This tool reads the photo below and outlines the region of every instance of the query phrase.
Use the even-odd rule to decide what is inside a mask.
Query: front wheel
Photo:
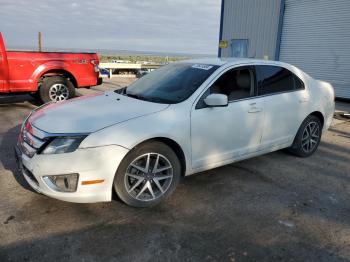
[[[322,131],[322,126],[320,120],[315,116],[309,115],[302,123],[299,129],[292,145],[289,149],[290,152],[298,156],[303,157],[307,157],[313,154],[317,149],[321,139]]]
[[[181,174],[181,166],[178,158],[172,149],[163,143],[157,142],[150,142],[141,145],[130,151],[121,163],[117,171],[114,181],[114,188],[120,199],[130,206],[139,207],[145,207],[152,206],[158,203],[173,192],[179,182]]]

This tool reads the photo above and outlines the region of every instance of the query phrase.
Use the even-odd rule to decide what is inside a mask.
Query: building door
[[[334,86],[336,96],[350,99],[350,51],[349,47],[350,37],[350,1],[342,0],[320,0],[316,1],[304,0],[286,0],[281,39],[280,52],[280,60],[297,66],[315,78],[329,82]]]
[[[232,57],[243,58],[247,57],[248,49],[248,40],[246,39],[232,39],[231,42],[230,47],[231,45],[231,55]]]

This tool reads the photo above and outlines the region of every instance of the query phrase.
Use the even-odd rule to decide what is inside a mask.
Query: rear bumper
[[[325,131],[329,129],[332,123],[335,111],[335,102],[333,101],[331,102],[330,102],[325,113],[324,114],[324,122],[323,131]]]
[[[36,191],[50,197],[69,202],[84,203],[91,203],[107,201],[111,201],[114,176],[119,164],[129,150],[115,145],[93,148],[79,149],[74,152],[70,153],[51,155],[34,155],[31,159],[22,153],[18,146],[15,147],[15,154],[19,169],[21,173],[31,187]],[[79,180],[76,192],[60,192],[55,190],[48,185],[43,178],[50,175],[70,174],[75,173],[79,174]],[[103,180],[104,182],[99,184],[83,185],[81,181],[89,181],[92,180]]]

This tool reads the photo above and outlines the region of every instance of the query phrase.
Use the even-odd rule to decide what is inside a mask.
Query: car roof
[[[302,76],[310,78],[312,77],[298,68],[290,64],[279,61],[267,60],[256,59],[246,58],[198,58],[200,59],[196,59],[186,60],[182,62],[200,64],[215,65],[220,67],[223,66],[247,65],[267,65],[278,66],[286,68],[296,74],[300,77]]]
[[[246,58],[201,58],[197,59],[185,60],[184,62],[192,63],[205,64],[215,65],[219,66],[228,65],[249,64],[260,64],[273,65],[286,66],[290,66],[290,65],[279,61],[265,60],[254,59]]]

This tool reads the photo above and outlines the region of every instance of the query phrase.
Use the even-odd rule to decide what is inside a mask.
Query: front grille
[[[45,142],[46,141],[42,140],[41,139],[36,137],[28,131],[24,130],[22,133],[23,139],[29,145],[37,150],[41,148],[41,147]]]
[[[22,152],[29,157],[33,157],[33,155],[39,151],[44,145],[46,141],[45,139],[42,139],[34,135],[33,132],[32,126],[27,121],[24,125],[19,137],[19,143],[18,143],[20,147]]]
[[[33,172],[30,172],[23,164],[23,173],[33,182],[37,185],[39,186],[39,184],[37,180],[32,173]]]

